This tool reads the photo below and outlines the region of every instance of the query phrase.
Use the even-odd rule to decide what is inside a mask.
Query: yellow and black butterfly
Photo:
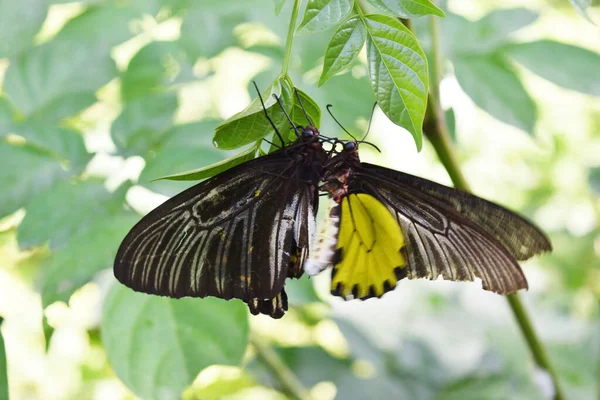
[[[314,235],[316,214],[319,200],[318,191],[323,166],[328,156],[323,147],[319,133],[305,113],[310,125],[303,127],[295,126],[287,116],[297,135],[295,142],[272,153],[241,164],[190,188],[163,203],[143,218],[131,230],[120,245],[114,265],[114,274],[120,282],[137,291],[176,298],[187,296],[196,297],[214,296],[226,299],[238,298],[246,302],[252,314],[263,313],[279,319],[288,308],[284,284],[287,277],[299,278],[303,273],[302,266],[308,255],[310,243]],[[282,141],[277,129],[268,116],[265,108],[265,115]]]
[[[361,162],[358,156],[358,141],[343,142],[343,149],[325,163],[322,190],[326,191],[332,200],[332,205],[312,256],[306,261],[304,268],[308,275],[315,275],[332,264],[331,293],[346,299],[379,297],[396,286],[397,282],[405,277],[435,279],[441,276],[445,279],[456,281],[472,281],[480,277],[484,289],[503,294],[509,294],[528,287],[526,279],[516,260],[527,260],[537,254],[551,250],[551,244],[544,234],[530,222],[503,207],[468,193],[400,172]]]

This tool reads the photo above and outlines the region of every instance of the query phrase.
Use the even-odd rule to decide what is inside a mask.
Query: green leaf
[[[49,103],[44,105],[36,110],[28,116],[27,120],[40,124],[56,124],[65,118],[74,116],[78,114],[83,110],[94,104],[97,100],[96,95],[92,92],[82,92],[63,96]]]
[[[594,24],[587,11],[587,10],[591,5],[592,0],[569,0],[574,9],[583,17],[589,21],[590,23]]]
[[[301,104],[295,95],[293,97],[293,106],[291,116],[292,120],[296,125],[305,126],[309,124],[306,117],[305,110],[315,127],[320,128],[321,112],[317,103],[306,93],[301,90],[296,88],[297,91],[300,98]]]
[[[27,205],[32,197],[50,187],[59,181],[67,178],[71,174],[61,167],[60,163],[45,152],[31,146],[23,145],[12,145],[0,140],[0,186],[2,190],[0,194],[0,218],[8,215]]]
[[[157,93],[151,96],[145,96],[127,104],[119,116],[114,122],[111,129],[111,135],[121,154],[129,156],[137,154],[144,155],[160,143],[168,129],[173,125],[173,120],[175,112],[178,106],[178,98],[176,92],[164,92],[162,93]]]
[[[228,47],[234,46],[238,44],[238,40],[232,30],[238,25],[247,21],[246,2],[219,1],[214,3],[212,6],[205,2],[198,6],[191,8],[188,12],[181,27],[181,41],[191,60],[195,60],[200,57],[204,57],[209,58],[213,57]]]
[[[53,41],[37,47],[13,60],[6,72],[4,83],[4,90],[18,110],[26,116],[30,115],[41,109],[52,107],[52,103],[59,101],[64,102],[66,96],[77,96],[93,94],[96,90],[114,78],[116,70],[115,64],[108,53],[86,44],[75,44],[68,41]],[[78,111],[89,106],[89,103],[85,102],[70,112]]]
[[[463,17],[458,15],[449,13],[442,23],[445,38],[444,42],[448,47],[448,52],[452,58],[458,55],[478,53],[493,53],[504,44],[510,42],[512,33],[529,25],[538,18],[538,14],[528,9],[522,8],[495,10],[477,21],[470,21]]]
[[[520,80],[504,60],[496,56],[472,56],[455,60],[454,65],[456,77],[461,87],[477,106],[484,110],[497,119],[521,129],[532,135],[537,116],[536,106],[531,98],[524,88]]]
[[[153,157],[154,151],[146,156],[146,165],[138,181],[142,185],[154,191],[171,196],[189,187],[190,183],[162,180],[156,180],[165,175],[181,175],[182,170],[196,172],[199,165],[205,168],[221,161],[227,156],[227,152],[216,149],[212,143],[212,137],[216,122],[211,120],[202,122],[175,126],[165,134],[165,139],[156,150],[156,153]],[[199,180],[212,176],[210,172],[192,176],[185,180]],[[221,172],[217,169],[214,174]]]
[[[43,152],[63,165],[68,167],[74,173],[80,173],[93,156],[86,151],[82,135],[78,132],[69,128],[63,128],[43,122],[31,121],[26,121],[25,123],[14,125],[13,132],[19,135],[26,139],[27,145],[32,146]]]
[[[274,9],[275,15],[279,15],[283,8],[286,2],[286,0],[273,0],[274,2]]]
[[[9,400],[9,395],[8,376],[6,354],[6,350],[3,336],[1,330],[4,318],[0,316],[0,400]]]
[[[543,40],[533,42],[510,45],[503,52],[534,73],[560,86],[595,96],[600,96],[600,54],[578,47],[550,40]]]
[[[17,231],[17,237],[20,247],[24,249],[41,245],[47,242],[53,250],[62,247],[72,238],[82,234],[100,221],[106,220],[120,211],[124,207],[126,193],[130,185],[123,185],[114,193],[108,192],[102,183],[94,180],[78,182],[67,181],[56,185],[49,190],[39,193],[28,203],[26,215]]]
[[[257,146],[252,146],[246,150],[229,158],[213,164],[201,168],[180,173],[161,177],[162,178],[157,178],[163,180],[186,181],[195,181],[211,177],[245,162],[254,159],[256,154]]]
[[[345,70],[357,57],[365,42],[366,34],[366,29],[362,20],[358,17],[354,17],[343,23],[333,35],[326,51],[323,66],[323,70],[319,82],[319,86],[323,85],[331,77]]]
[[[213,298],[196,299],[186,298],[177,300],[137,293],[117,283],[112,289],[105,301],[102,324],[102,339],[109,361],[117,375],[130,390],[142,399],[179,399],[184,388],[191,384],[201,370],[213,364],[239,365],[247,347],[249,329],[245,304],[239,301],[226,301]]]
[[[96,51],[103,51],[108,55],[113,47],[124,42],[135,35],[130,28],[130,23],[132,19],[140,16],[136,9],[125,2],[105,2],[100,5],[93,5],[87,8],[83,13],[72,19],[64,26],[53,41],[64,41],[70,43],[84,44],[86,43],[93,47]]]
[[[349,14],[352,9],[353,4],[353,0],[309,0],[305,12],[303,19],[298,29],[301,32],[316,32],[328,29],[338,24]]]
[[[435,15],[441,17],[445,17],[445,13],[430,0],[368,0],[368,2],[377,7],[386,13],[403,18],[413,18],[425,15]]]
[[[53,253],[51,257],[43,262],[42,269],[41,294],[43,308],[57,301],[67,302],[72,294],[85,284],[92,280],[95,274],[104,269],[111,268],[120,243],[127,233],[139,219],[138,215],[131,212],[120,211],[106,218],[99,219],[92,223],[84,233],[72,237],[62,248]]]
[[[236,114],[224,122],[215,129],[214,140],[215,146],[222,149],[234,149],[257,141],[270,134],[274,134],[274,131],[264,114],[263,107],[257,96],[244,110]],[[282,86],[279,77],[262,95],[268,114],[280,132],[284,131],[285,124],[289,123],[273,95],[279,96],[286,109],[288,109],[292,101],[288,90],[282,91]]]
[[[181,75],[181,68],[187,69],[191,67],[185,61],[185,54],[177,42],[152,42],[137,52],[130,62],[126,70],[121,77],[121,94],[126,103],[138,98],[150,95],[165,88],[169,84],[174,83],[177,77]]]
[[[428,89],[428,69],[426,57],[413,34],[399,20],[383,15],[367,15],[365,19],[367,30],[367,52],[370,78],[375,97],[380,108],[391,121],[409,131],[413,135],[418,151],[422,146],[422,125],[426,108]]]
[[[10,57],[17,54],[33,44],[33,40],[35,36],[40,29],[46,17],[48,6],[47,2],[43,0],[34,0],[14,1],[6,0],[0,2],[0,15],[2,18],[2,23],[0,23],[0,59],[6,57]]]

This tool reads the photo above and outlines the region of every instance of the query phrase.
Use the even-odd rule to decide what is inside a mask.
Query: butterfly
[[[264,314],[280,319],[288,308],[284,283],[287,278],[299,278],[303,273],[302,265],[308,256],[310,243],[314,235],[319,196],[318,185],[322,177],[322,167],[328,156],[323,147],[319,132],[306,113],[310,126],[295,126],[288,117],[298,137],[294,142],[275,151],[227,170],[186,190],[163,203],[140,220],[125,237],[119,248],[114,265],[114,274],[120,282],[136,291],[175,298],[213,296],[225,299],[236,298],[246,302],[252,314]],[[277,129],[269,117],[263,103],[265,115],[282,141]]]
[[[322,190],[328,194],[331,204],[313,252],[303,266],[307,275],[315,275],[329,266],[333,266],[331,274],[331,293],[346,299],[379,297],[394,288],[402,278],[427,278],[432,280],[441,276],[445,279],[455,281],[472,281],[480,277],[484,289],[501,294],[510,294],[529,286],[518,262],[552,249],[550,242],[542,232],[530,222],[507,209],[466,192],[441,185],[425,179],[360,161],[357,141],[341,141],[344,148],[328,160],[324,167]]]

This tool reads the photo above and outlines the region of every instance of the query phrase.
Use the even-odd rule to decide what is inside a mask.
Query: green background
[[[254,99],[252,79],[264,90],[279,76],[292,2],[259,0],[137,0],[101,1],[0,0],[0,317],[4,318],[0,348],[0,400],[7,393],[2,350],[6,348],[11,399],[241,399],[250,398],[281,399],[289,396],[248,340],[270,345],[316,399],[408,398],[413,399],[546,399],[549,384],[536,369],[503,297],[482,291],[477,283],[403,281],[381,300],[343,302],[328,295],[328,274],[289,283],[290,312],[281,320],[249,316],[242,302],[213,299],[172,300],[136,294],[115,283],[110,269],[120,240],[143,214],[193,182],[152,181],[159,177],[205,167],[242,152],[244,129],[230,135],[226,151],[213,147],[214,129]],[[529,216],[551,236],[555,252],[522,264],[531,289],[522,296],[570,399],[598,399],[600,375],[600,57],[599,28],[585,19],[600,21],[598,7],[585,8],[586,1],[554,1],[492,1],[456,0],[441,5],[447,16],[441,20],[444,55],[449,59],[440,91],[462,167],[475,192]],[[300,15],[301,27],[295,39],[289,73],[294,83],[323,108],[332,103],[335,116],[352,132],[364,134],[375,97],[369,83],[365,53],[354,54],[342,63],[346,70],[318,86],[323,66],[335,65],[325,49],[348,11],[349,1],[312,1]],[[369,139],[383,149],[380,155],[365,147],[360,156],[365,160],[449,184],[449,179],[426,139],[420,154],[415,144],[418,132],[393,125],[379,109],[375,114]],[[421,47],[430,56],[431,46],[427,14],[441,15],[427,0],[373,1],[364,2],[370,11],[412,17]],[[323,112],[320,129],[329,136],[340,135],[340,128]],[[283,7],[277,17],[273,7]]]

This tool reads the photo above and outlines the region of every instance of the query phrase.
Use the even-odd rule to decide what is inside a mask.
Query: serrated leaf
[[[211,177],[245,162],[254,159],[256,154],[257,146],[253,146],[236,155],[216,163],[201,168],[180,173],[166,176],[157,179],[165,180],[186,181],[195,181]]]
[[[44,152],[31,146],[23,145],[12,145],[0,140],[0,186],[2,190],[0,194],[0,218],[8,215],[27,205],[32,197],[50,187],[56,183],[69,177],[71,173],[64,169],[59,162]]]
[[[268,135],[274,134],[274,130],[265,116],[260,100],[257,96],[244,110],[236,114],[224,122],[216,128],[213,140],[216,147],[223,149],[234,149],[257,141]],[[291,101],[290,93],[287,90],[282,92],[282,86],[279,77],[262,95],[268,114],[280,132],[284,131],[287,120],[285,116],[273,95],[279,96],[287,110]]]
[[[85,44],[77,44],[67,41],[54,41],[36,47],[12,60],[6,72],[4,83],[4,90],[15,106],[25,117],[47,107],[52,107],[52,103],[59,101],[64,101],[65,96],[92,94],[103,85],[113,79],[116,69],[114,62],[108,53]],[[74,113],[90,105],[82,102],[81,106],[70,110]]]
[[[519,63],[532,72],[560,86],[595,96],[600,96],[600,54],[591,51],[586,49],[550,40],[541,40],[533,42],[514,44],[505,48],[504,52]]]
[[[214,364],[239,365],[247,347],[249,329],[245,304],[239,301],[226,301],[213,298],[196,299],[186,298],[177,300],[137,293],[117,283],[112,289],[105,302],[102,323],[102,340],[109,361],[116,374],[131,391],[143,399],[179,399],[184,388],[191,384],[202,369]]]
[[[46,1],[42,0],[6,1],[0,1],[0,15],[2,18],[2,23],[0,23],[0,59],[6,57],[10,57],[17,54],[33,44],[33,40],[35,36],[40,29],[47,15],[48,5]]]
[[[143,97],[127,104],[119,116],[114,122],[111,128],[111,135],[121,154],[126,155],[144,155],[160,142],[169,128],[173,125],[173,118],[178,106],[178,98],[177,93],[169,91]]]
[[[366,29],[362,20],[358,17],[354,17],[343,23],[334,34],[331,39],[325,54],[322,73],[319,79],[319,87],[326,82],[333,76],[345,70],[358,56],[360,51],[364,45],[366,37]]]
[[[425,15],[435,15],[441,17],[445,17],[445,13],[430,0],[368,0],[369,3],[389,14],[403,18],[413,18]]]
[[[413,135],[418,151],[422,146],[422,125],[426,108],[428,89],[428,69],[426,57],[413,34],[399,20],[383,15],[367,15],[365,19],[367,31],[367,52],[370,81],[379,107],[391,121],[409,131]]]
[[[286,0],[273,0],[274,4],[274,9],[275,15],[279,15],[283,8],[286,2]]]
[[[501,57],[489,56],[473,56],[458,59],[454,61],[454,66],[456,77],[461,87],[475,104],[502,122],[512,125],[532,135],[537,116],[536,106],[517,76]]]
[[[458,15],[449,13],[442,23],[445,38],[444,42],[452,59],[458,55],[473,54],[492,53],[511,40],[511,34],[531,24],[538,18],[538,14],[531,10],[523,8],[514,8],[494,11],[486,15],[482,18],[476,21],[470,21],[463,17]]]
[[[301,23],[298,28],[298,31],[303,32],[316,32],[325,30],[338,24],[349,14],[352,9],[353,4],[353,0],[309,0]]]
[[[0,400],[9,400],[9,393],[7,364],[6,355],[6,350],[2,333],[1,330],[4,318],[0,316]]]
[[[102,183],[94,180],[76,182],[68,181],[55,185],[51,189],[39,193],[28,203],[26,215],[16,231],[20,248],[25,249],[49,242],[50,248],[55,249],[62,247],[72,238],[89,230],[91,226],[102,220],[108,219],[117,213],[123,208],[125,201],[125,195],[130,185],[123,185],[114,193],[108,192]]]
[[[72,294],[85,284],[92,280],[95,274],[104,269],[111,268],[120,243],[130,229],[139,219],[139,215],[122,210],[106,218],[99,219],[89,226],[87,230],[81,234],[73,237],[60,249],[53,253],[51,257],[43,262],[42,270],[41,289],[42,304],[44,308],[57,301],[67,302]]]

